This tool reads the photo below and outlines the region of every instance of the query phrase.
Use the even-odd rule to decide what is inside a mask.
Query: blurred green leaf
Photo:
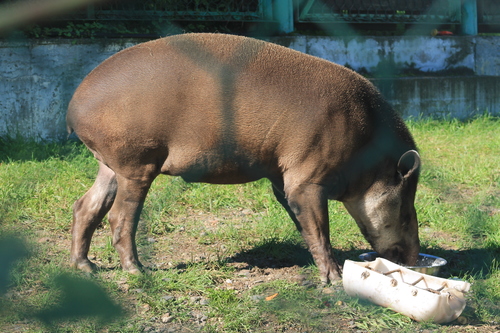
[[[4,294],[9,286],[10,282],[10,271],[12,267],[17,261],[22,259],[28,256],[28,251],[25,244],[23,240],[11,234],[0,236],[0,296]]]
[[[49,325],[62,320],[86,318],[97,318],[103,324],[111,321],[117,318],[123,314],[122,308],[110,299],[106,292],[96,283],[90,280],[66,274],[63,274],[56,277],[54,282],[61,291],[61,297],[59,303],[40,311],[34,316]]]

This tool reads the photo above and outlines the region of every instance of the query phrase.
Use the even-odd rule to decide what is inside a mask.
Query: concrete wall
[[[404,117],[445,115],[463,118],[487,111],[494,114],[500,114],[500,37],[389,37],[343,38],[296,36],[270,38],[273,42],[347,66],[372,78],[381,91]],[[73,92],[84,77],[103,60],[120,50],[144,40],[111,40],[83,40],[74,42],[69,40],[0,42],[0,136],[22,136],[39,140],[65,138],[65,114],[67,105]]]
[[[0,44],[0,135],[20,136],[38,139],[62,139],[65,135],[65,114],[68,103],[77,86],[88,73],[103,60],[124,48],[135,44],[137,42],[118,41],[114,42],[104,41],[92,42],[86,41],[80,44],[73,44],[69,41],[44,42],[40,41],[26,41],[22,42]]]
[[[406,37],[386,37],[382,38],[376,37],[330,38],[301,36],[290,39],[282,39],[281,42],[294,49],[326,59],[349,67],[357,71],[376,75],[385,76],[412,71],[423,74],[461,69],[465,72],[472,73],[475,69],[475,55],[474,46],[477,39],[464,37],[456,38]],[[386,73],[390,69],[394,73]]]

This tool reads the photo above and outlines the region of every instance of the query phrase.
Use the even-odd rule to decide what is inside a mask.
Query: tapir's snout
[[[419,254],[420,248],[420,244],[413,244],[409,246],[405,244],[398,243],[384,251],[380,252],[380,256],[395,263],[396,263],[408,266],[413,266],[416,264]]]

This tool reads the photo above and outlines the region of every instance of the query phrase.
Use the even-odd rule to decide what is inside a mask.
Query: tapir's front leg
[[[329,235],[328,203],[325,187],[314,184],[301,184],[295,186],[285,187],[284,193],[279,187],[274,186],[274,192],[278,200],[286,209],[304,238],[316,264],[319,268],[321,281],[325,283],[332,282],[340,279],[341,275],[341,270],[336,260],[333,255]]]

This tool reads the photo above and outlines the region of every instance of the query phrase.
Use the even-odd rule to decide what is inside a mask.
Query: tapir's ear
[[[400,174],[403,178],[407,178],[417,170],[419,169],[421,163],[420,156],[417,151],[413,150],[410,150],[406,152],[400,157],[397,167],[397,169]]]

